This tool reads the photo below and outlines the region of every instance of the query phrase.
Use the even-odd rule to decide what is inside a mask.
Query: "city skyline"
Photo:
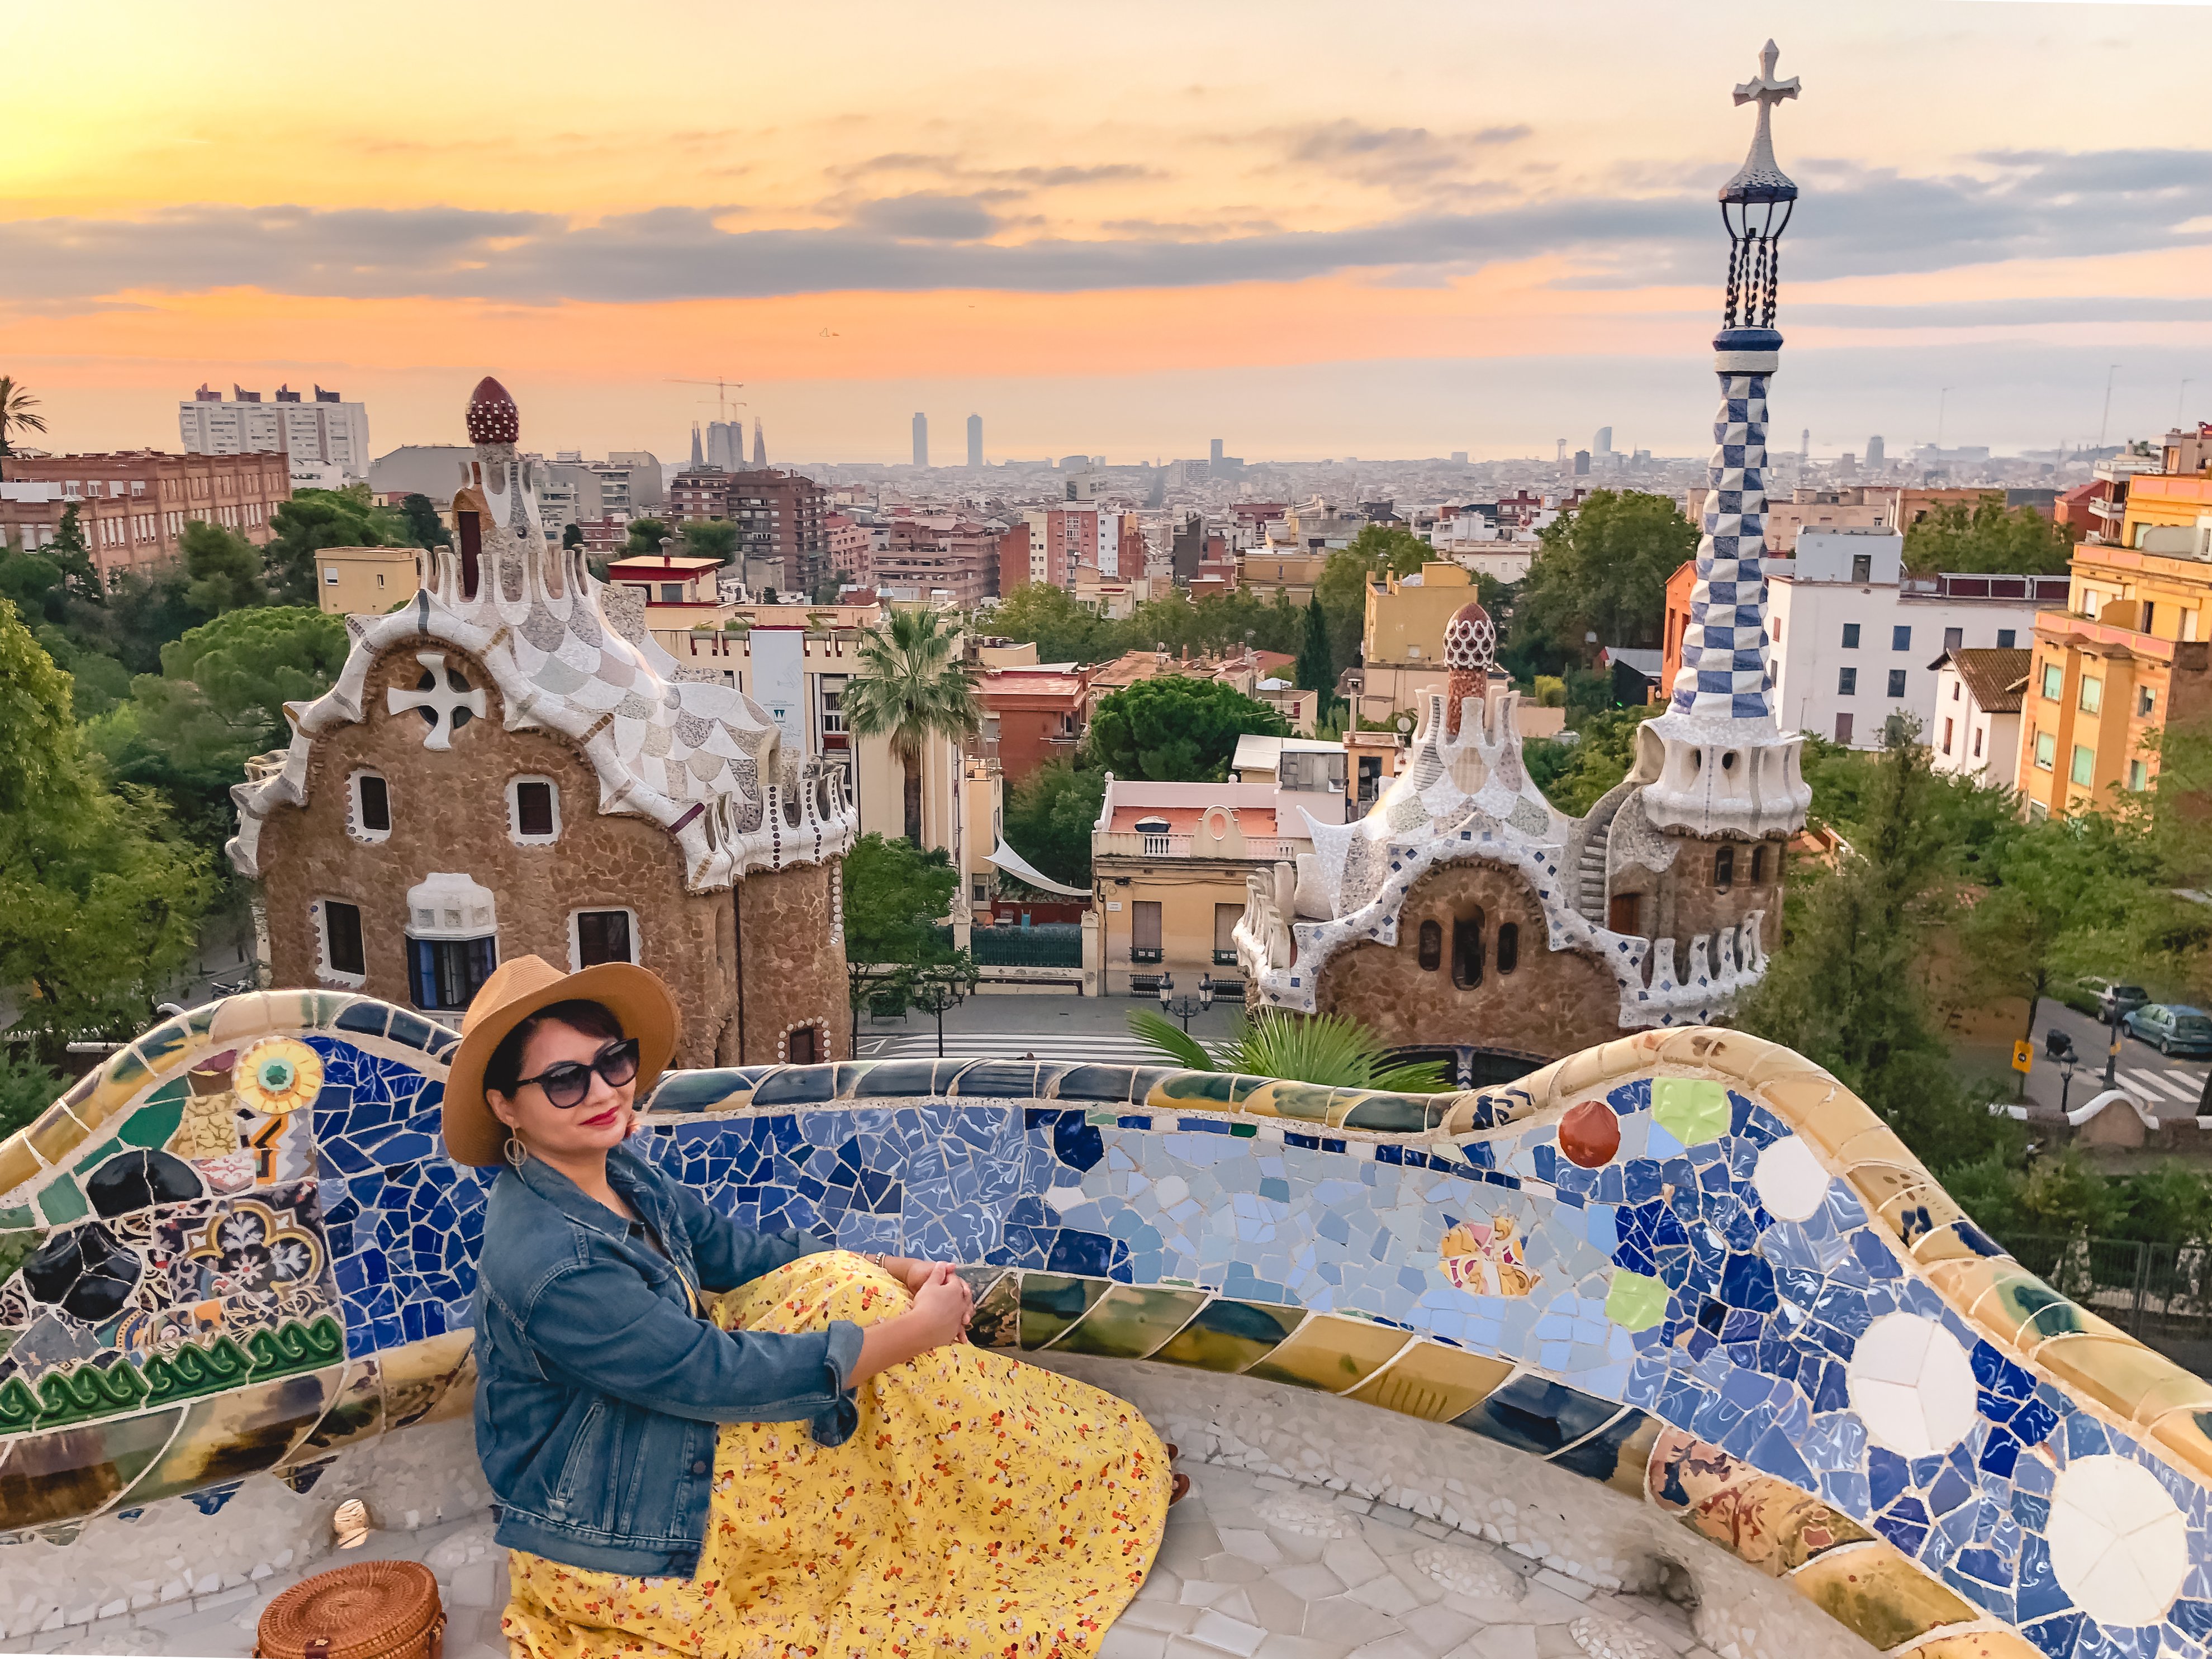
[[[669,29],[705,52],[739,25],[646,9],[648,27],[609,39],[588,85],[554,54],[572,7],[547,6],[543,30],[439,15],[441,50],[375,100],[287,109],[285,144],[270,146],[197,96],[221,45],[159,9],[118,4],[95,85],[33,84],[0,220],[0,352],[43,399],[59,447],[162,444],[191,386],[322,378],[373,406],[379,446],[450,441],[454,389],[492,369],[527,398],[547,446],[683,453],[702,405],[679,380],[731,375],[789,459],[897,461],[911,414],[987,421],[990,459],[1090,452],[1121,462],[1197,455],[1222,430],[1249,457],[1540,456],[1610,422],[1622,450],[1697,453],[1706,401],[1695,364],[1711,334],[1711,200],[1749,125],[1727,98],[1769,31],[1806,87],[1779,139],[1809,198],[1791,239],[1790,368],[1776,396],[1820,455],[1886,434],[1894,453],[1936,438],[2013,450],[2148,435],[2201,412],[2180,383],[2212,389],[2212,307],[2200,278],[2212,221],[2212,129],[2187,66],[2212,36],[2206,7],[1979,4],[1774,9],[1754,22],[1603,3],[1566,24],[1497,7],[1405,7],[1397,26],[1345,41],[1323,10],[1117,13],[1122,31],[1169,30],[1179,49],[1139,55],[1111,112],[1072,114],[1045,73],[1078,24],[975,8],[932,20],[866,6],[865,48],[749,91],[742,124],[705,94],[661,85]],[[920,62],[992,88],[991,118],[890,96]],[[337,40],[331,23],[257,34],[256,68],[282,87]],[[63,60],[87,38],[82,19],[53,14],[9,24],[18,55]],[[478,64],[495,50],[520,84],[562,94],[506,103],[480,96]],[[2094,120],[2094,147],[2051,144],[2053,100]],[[803,35],[799,19],[746,19],[748,52]],[[1471,63],[1519,65],[1466,92]]]

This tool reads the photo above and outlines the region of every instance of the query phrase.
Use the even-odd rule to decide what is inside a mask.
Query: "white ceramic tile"
[[[1847,1369],[1850,1400],[1873,1440],[1910,1458],[1945,1451],[1962,1439],[1977,1420],[1977,1386],[1967,1354],[1936,1321],[1899,1311],[1876,1319],[1859,1340]]]
[[[1762,1206],[1774,1217],[1795,1222],[1810,1218],[1824,1202],[1832,1179],[1808,1146],[1799,1137],[1792,1134],[1773,1142],[1760,1152],[1752,1178]]]
[[[2163,1485],[2148,1470],[2124,1457],[2101,1454],[2072,1460],[2057,1476],[2048,1531],[2053,1569],[2060,1585],[2082,1609],[2102,1623],[2138,1626],[2160,1620],[2180,1589],[2189,1568],[2187,1523]]]

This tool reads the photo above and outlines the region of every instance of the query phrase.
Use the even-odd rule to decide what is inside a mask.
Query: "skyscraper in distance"
[[[1881,434],[1869,436],[1865,451],[1866,465],[1870,469],[1881,468],[1885,464],[1886,459],[1884,440]]]
[[[754,421],[752,465],[757,469],[766,468],[767,461],[762,418],[757,415]]]
[[[1209,459],[1213,463],[1220,463],[1224,458],[1224,440],[1218,438],[1210,440],[1210,451]]]
[[[981,469],[984,465],[982,422],[980,414],[970,414],[967,422],[967,465],[971,469]]]
[[[913,465],[925,469],[929,465],[927,422],[926,413],[917,412],[913,416],[912,433]]]
[[[1591,447],[1593,455],[1601,457],[1611,454],[1613,451],[1613,428],[1609,424],[1597,429],[1594,436]]]
[[[690,466],[696,471],[704,465],[700,423],[696,421],[692,423],[690,449]]]

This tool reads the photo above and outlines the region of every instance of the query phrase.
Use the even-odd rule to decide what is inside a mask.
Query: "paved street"
[[[1172,1510],[1157,1563],[1136,1600],[1100,1644],[1099,1659],[1709,1659],[1680,1607],[1636,1595],[1611,1595],[1472,1537],[1389,1506],[1230,1468],[1192,1464],[1193,1492]],[[223,1659],[251,1653],[258,1617],[270,1598],[307,1575],[288,1572],[21,1639],[20,1652],[163,1655]],[[422,1560],[437,1574],[448,1620],[444,1650],[449,1659],[506,1659],[498,1625],[506,1594],[506,1553],[493,1544],[489,1516],[410,1533],[374,1533],[358,1553],[321,1559],[315,1570],[368,1558]]]
[[[2068,1104],[2077,1108],[2100,1091],[2110,1031],[2106,1026],[2051,998],[2039,1002],[2033,1024],[2034,1062],[2025,1089],[2031,1105],[2056,1113],[2064,1095]],[[2154,1048],[2123,1033],[2116,1076],[2123,1087],[2136,1090],[2160,1117],[2192,1115],[2204,1088],[2208,1068],[2205,1061],[2162,1057]],[[2045,1033],[2055,1026],[2069,1034],[2080,1060],[2069,1088],[2063,1086],[2063,1068],[2045,1054]],[[1961,1047],[1958,1054],[1978,1072],[2009,1076],[2009,1050],[1980,1044]]]
[[[1158,1012],[1158,1001],[1125,997],[1090,999],[1068,994],[979,994],[948,1011],[944,1018],[944,1053],[949,1057],[1072,1059],[1118,1064],[1162,1064],[1158,1053],[1133,1037],[1127,1023],[1130,1011],[1147,1006]],[[900,1021],[874,1023],[863,1012],[854,1031],[856,1053],[862,1059],[934,1056],[938,1051],[937,1021],[916,1011]],[[1209,1043],[1226,1039],[1234,1029],[1239,1006],[1223,1002],[1190,1021],[1191,1035]]]

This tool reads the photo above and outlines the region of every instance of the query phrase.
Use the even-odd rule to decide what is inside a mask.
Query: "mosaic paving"
[[[1376,1095],[1167,1069],[1006,1060],[905,1061],[675,1073],[661,1083],[640,1130],[647,1152],[742,1222],[963,1263],[979,1290],[975,1340],[1010,1347],[1151,1361],[1297,1384],[1462,1430],[1676,1513],[1690,1530],[1792,1585],[1885,1650],[2012,1631],[2051,1657],[2201,1653],[2212,1623],[2211,1389],[2048,1289],[1979,1234],[1864,1106],[1795,1054],[1736,1035],[1693,1030],[1626,1038],[1497,1091],[1430,1097]],[[442,1159],[434,1136],[447,1031],[367,998],[275,993],[214,1004],[149,1033],[0,1150],[5,1224],[41,1235],[0,1294],[0,1525],[64,1540],[87,1517],[181,1495],[213,1516],[246,1479],[270,1473],[305,1491],[339,1448],[467,1403],[469,1300],[486,1179]]]

